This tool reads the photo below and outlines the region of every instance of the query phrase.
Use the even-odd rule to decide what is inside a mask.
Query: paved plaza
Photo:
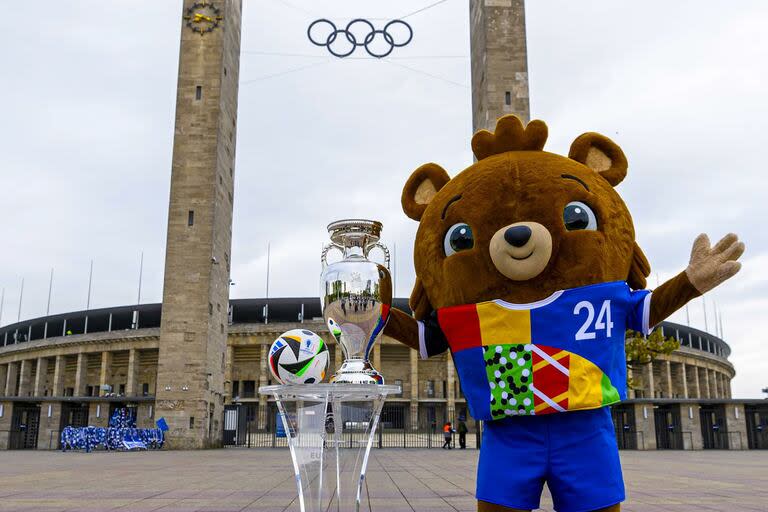
[[[0,451],[0,511],[94,511],[109,510],[132,511],[298,511],[287,449],[228,449],[223,450],[128,453],[69,453],[38,451]],[[768,451],[630,452],[622,454],[628,493],[624,511],[768,511]],[[474,511],[476,506],[473,496],[477,450],[462,451],[385,449],[372,451],[368,481],[372,509],[376,511]],[[544,496],[541,510],[552,511],[550,499]]]

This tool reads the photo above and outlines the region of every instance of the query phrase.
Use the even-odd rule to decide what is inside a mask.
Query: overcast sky
[[[532,116],[548,122],[550,134],[547,150],[565,154],[573,138],[586,131],[600,131],[621,144],[630,161],[629,175],[619,189],[634,216],[638,238],[653,267],[652,287],[685,268],[693,238],[704,230],[714,239],[735,230],[747,244],[742,273],[707,296],[708,328],[714,332],[714,304],[723,315],[724,336],[732,348],[734,396],[756,398],[768,383],[768,250],[765,152],[768,144],[768,1],[615,1],[529,0],[526,5]],[[0,284],[5,294],[2,325],[17,321],[21,279],[25,279],[21,319],[45,315],[50,269],[54,270],[52,314],[86,308],[89,262],[95,260],[91,307],[136,303],[140,253],[144,252],[143,302],[161,301],[180,27],[181,2],[152,0],[53,2],[15,2],[12,19],[0,32],[2,120],[0,124],[1,229]],[[390,59],[335,59],[306,40],[305,29],[314,18],[397,18],[432,2],[406,1],[244,0],[232,263],[233,298],[264,296],[267,242],[272,246],[271,296],[316,296],[319,253],[328,221],[346,217],[369,217],[384,222],[384,241],[396,254],[397,295],[408,296],[414,277],[412,254],[416,223],[404,217],[399,202],[402,186],[412,170],[429,160],[440,163],[453,175],[472,163],[468,1],[451,0],[408,18],[414,29],[412,45],[395,50]],[[689,308],[691,324],[704,329],[703,301],[697,299]],[[685,324],[684,311],[672,319]]]

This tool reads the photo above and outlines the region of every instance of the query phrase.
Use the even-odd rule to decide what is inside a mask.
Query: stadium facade
[[[159,303],[59,314],[0,327],[0,448],[58,448],[58,435],[65,425],[105,426],[113,409],[128,406],[135,412],[138,427],[151,427],[164,412],[158,410],[158,360],[161,341],[162,309]],[[635,371],[629,400],[613,408],[618,441],[621,447],[639,449],[768,448],[765,428],[768,421],[768,401],[731,399],[731,381],[736,371],[728,359],[731,347],[717,336],[686,326],[665,322],[659,328],[680,341],[680,349]],[[280,333],[296,327],[307,328],[331,339],[322,321],[318,298],[286,298],[265,300],[259,299],[232,300],[228,309],[227,343],[224,364],[223,415],[213,419],[189,417],[186,421],[191,428],[203,420],[210,445],[232,444],[273,445],[276,441],[276,408],[266,397],[258,395],[258,387],[273,382],[266,363],[269,346]],[[448,355],[420,361],[418,353],[386,337],[373,353],[373,365],[382,371],[388,382],[402,385],[403,394],[388,399],[382,420],[385,434],[403,433],[403,446],[408,445],[407,434],[429,434],[447,420],[454,421],[464,416],[472,433],[478,425],[469,417],[453,363]],[[190,393],[189,374],[179,373],[164,385]],[[333,365],[339,366],[341,352],[331,343]],[[406,299],[396,299],[395,306],[408,311]],[[214,429],[214,420],[223,428]]]

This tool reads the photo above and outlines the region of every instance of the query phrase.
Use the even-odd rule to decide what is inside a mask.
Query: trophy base
[[[378,371],[373,368],[369,361],[360,359],[344,361],[342,365],[329,381],[333,383],[372,384],[384,385],[384,378]]]

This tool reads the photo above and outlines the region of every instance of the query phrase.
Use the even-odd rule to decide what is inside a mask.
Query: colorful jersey
[[[513,304],[500,300],[442,308],[430,320],[419,323],[420,352],[424,358],[441,353],[450,348],[471,414],[476,419],[486,420],[518,415],[530,415],[599,408],[626,399],[626,360],[624,346],[626,328],[648,334],[650,294],[647,290],[632,291],[624,281],[617,281],[559,291],[544,300],[528,304]]]

